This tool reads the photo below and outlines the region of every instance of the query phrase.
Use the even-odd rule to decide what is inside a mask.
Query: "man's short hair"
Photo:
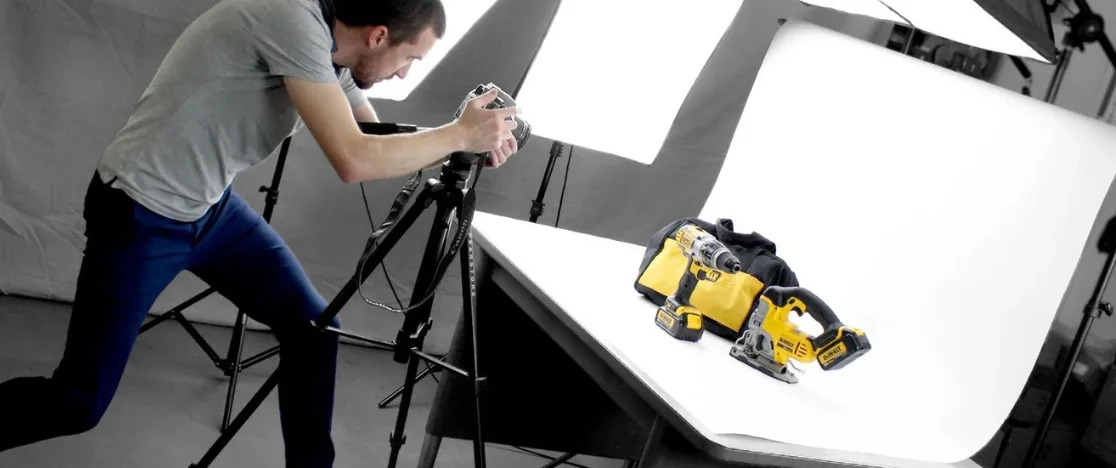
[[[415,41],[421,32],[428,27],[432,27],[435,37],[442,38],[446,28],[446,16],[443,4],[440,0],[334,0],[336,18],[341,22],[351,27],[374,26],[384,26],[388,28],[391,44]]]

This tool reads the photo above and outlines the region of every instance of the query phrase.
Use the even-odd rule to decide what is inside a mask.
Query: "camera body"
[[[479,85],[468,94],[455,113],[455,119],[460,117],[469,101],[488,92],[494,88],[498,90],[498,95],[492,102],[485,106],[485,109],[500,109],[517,106],[514,99],[509,95],[492,83]],[[531,127],[527,122],[517,117],[508,117],[516,121],[517,126],[512,132],[519,148],[523,147],[531,136]]]

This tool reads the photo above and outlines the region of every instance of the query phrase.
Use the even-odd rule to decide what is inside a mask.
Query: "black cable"
[[[384,262],[381,262],[381,267],[387,280],[390,289],[398,304],[401,310],[403,307],[402,302],[397,293],[391,280]],[[363,183],[362,181],[359,185],[360,185],[362,196],[370,225],[374,232],[376,227],[371,214],[369,205]],[[363,299],[363,293],[361,292],[361,296]],[[358,291],[362,291],[359,287]]]
[[[569,170],[574,150],[574,145],[570,145],[570,152],[568,156],[567,163],[559,205],[555,223],[555,227],[558,227],[558,222],[560,218],[565,194],[568,181]]]

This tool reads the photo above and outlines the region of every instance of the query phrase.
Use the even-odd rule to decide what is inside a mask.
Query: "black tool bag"
[[[741,271],[730,274],[726,272],[715,282],[699,281],[691,297],[691,303],[702,313],[704,326],[708,331],[730,340],[738,338],[745,319],[767,285],[798,286],[797,278],[787,263],[777,256],[775,243],[757,233],[743,234],[735,232],[731,219],[718,219],[716,225],[696,218],[685,218],[673,222],[656,232],[648,242],[634,288],[657,305],[663,305],[667,297],[674,294],[686,269],[687,259],[678,243],[670,236],[680,227],[687,223],[694,224],[711,234],[728,247],[741,263]]]

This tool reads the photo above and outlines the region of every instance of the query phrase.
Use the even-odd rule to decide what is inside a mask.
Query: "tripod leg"
[[[238,311],[236,322],[226,361],[226,372],[230,377],[221,429],[223,432],[227,430],[231,419],[238,377],[241,370],[241,363],[246,325],[246,314],[242,311]]]
[[[268,379],[248,403],[244,409],[234,420],[227,430],[223,432],[215,443],[211,447],[197,464],[191,464],[189,468],[206,468],[215,460],[217,456],[243,426],[247,420],[258,408],[266,398],[271,391],[278,385],[281,369],[277,369]]]
[[[400,355],[406,358],[407,366],[399,411],[397,415],[395,429],[390,438],[391,451],[389,457],[388,468],[396,468],[399,452],[406,439],[404,435],[406,420],[414,387],[418,364],[422,360],[411,351],[421,349],[433,300],[429,300],[418,306],[407,314],[404,323],[397,336],[395,361],[401,362]],[[413,306],[434,291],[437,286],[435,280],[450,223],[451,212],[457,202],[443,196],[439,201],[436,216],[430,230],[421,266],[410,303]]]
[[[465,248],[461,249],[461,268],[464,305],[463,317],[468,328],[468,336],[470,337],[471,365],[470,373],[473,380],[473,393],[475,408],[475,422],[474,449],[475,467],[480,468],[486,467],[486,461],[482,428],[482,413],[481,398],[484,392],[485,379],[480,376],[479,363],[478,329],[477,325],[476,304],[475,271],[473,267],[472,232],[466,234]]]
[[[420,358],[413,356],[409,358],[406,374],[406,379],[401,397],[402,397],[401,405],[397,417],[395,429],[390,435],[389,440],[391,451],[389,457],[388,468],[395,468],[397,465],[399,453],[403,444],[406,442],[406,436],[404,435],[406,419],[411,400],[414,385],[413,380],[410,376],[415,375]]]
[[[316,322],[317,327],[325,329],[329,325],[347,301],[355,294],[360,286],[371,274],[415,221],[429,205],[433,201],[432,184],[428,183],[424,190],[418,194],[416,202],[398,221],[378,245],[364,254],[358,263],[362,263],[364,267],[359,269],[342,288]],[[416,297],[423,297],[419,293],[421,287],[415,290]],[[397,359],[397,363],[405,361]],[[412,314],[407,314],[408,320]]]

